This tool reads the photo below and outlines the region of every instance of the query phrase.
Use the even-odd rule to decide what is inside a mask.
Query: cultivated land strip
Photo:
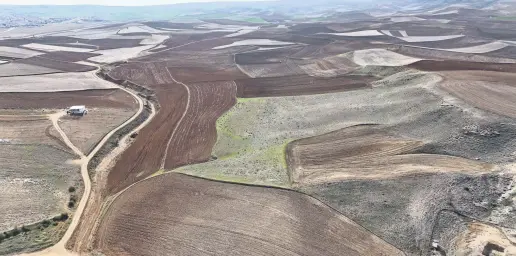
[[[151,108],[151,112],[147,119],[132,131],[124,136],[119,142],[119,146],[113,149],[107,156],[103,158],[101,163],[96,169],[95,173],[96,175],[95,180],[96,186],[92,191],[92,193],[87,205],[85,214],[76,230],[75,237],[75,241],[69,241],[73,247],[73,251],[78,252],[85,251],[89,249],[103,214],[102,210],[109,206],[111,200],[102,201],[102,190],[106,183],[107,173],[113,166],[118,157],[130,146],[129,140],[132,133],[138,132],[148,124],[153,119],[156,114],[154,104],[150,103]]]
[[[190,91],[189,87],[185,84],[176,80],[170,73],[170,72],[167,67],[166,69],[170,77],[175,83],[180,84],[187,90],[187,100],[185,109],[181,117],[178,122],[177,122],[171,135],[167,143],[162,160],[161,161],[161,169],[164,169],[165,164],[167,156],[168,156],[168,152],[170,145],[171,142],[174,137],[176,132],[180,126],[189,109],[190,105],[191,94]]]
[[[49,116],[55,128],[59,133],[65,142],[76,154],[80,156],[81,172],[85,187],[85,190],[71,222],[65,234],[57,244],[49,248],[42,251],[29,254],[21,254],[24,255],[46,255],[50,256],[57,255],[76,255],[74,253],[67,251],[65,247],[67,242],[72,235],[80,220],[91,192],[91,181],[89,176],[87,167],[90,160],[102,147],[114,133],[134,120],[143,110],[143,101],[138,96],[128,89],[120,88],[120,89],[125,91],[134,97],[138,101],[139,107],[138,111],[129,119],[119,126],[108,133],[97,145],[90,153],[87,157],[74,145],[71,142],[65,133],[59,126],[58,122],[59,118],[65,115],[65,112],[60,112]]]

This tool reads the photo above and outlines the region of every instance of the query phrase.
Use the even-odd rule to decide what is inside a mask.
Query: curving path
[[[44,250],[27,254],[22,254],[20,255],[32,256],[37,255],[52,256],[75,255],[79,254],[66,250],[65,246],[79,223],[89,197],[91,192],[91,181],[89,176],[87,167],[89,162],[92,158],[102,147],[112,135],[138,117],[143,110],[144,106],[143,102],[136,94],[129,90],[121,87],[119,89],[123,90],[131,95],[137,100],[139,107],[137,112],[130,118],[107,134],[103,138],[91,152],[86,156],[72,143],[64,132],[59,126],[58,119],[66,114],[64,111],[49,115],[49,118],[67,146],[71,148],[80,158],[78,162],[81,166],[81,173],[84,183],[85,189],[80,202],[72,218],[72,220],[66,232],[59,242],[53,246]]]

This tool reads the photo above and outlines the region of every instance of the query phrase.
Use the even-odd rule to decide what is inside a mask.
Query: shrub
[[[49,226],[51,223],[49,220],[44,220],[43,222],[42,220],[42,224],[45,228]]]
[[[76,191],[76,188],[72,186],[71,185],[68,189],[69,193],[72,193]]]
[[[73,208],[75,206],[75,202],[73,201],[69,201],[68,203],[68,207],[71,208]]]
[[[69,217],[67,213],[62,213],[61,215],[53,217],[52,220],[57,222],[58,221],[66,221],[68,218]]]
[[[25,233],[26,232],[30,231],[30,229],[24,226],[22,226],[21,229],[21,231]]]
[[[16,227],[11,231],[12,236],[16,236],[22,232]]]

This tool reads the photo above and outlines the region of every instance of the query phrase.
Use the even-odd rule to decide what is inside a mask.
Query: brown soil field
[[[250,98],[255,97],[293,96],[298,95],[316,94],[343,91],[367,88],[374,79],[372,77],[360,76],[343,76],[332,78],[321,78],[311,77],[307,75],[300,75],[296,76],[290,76],[266,78],[240,79],[235,81],[238,87],[238,97]]]
[[[74,159],[74,155],[53,146],[40,144],[12,145],[1,144],[0,149],[1,160],[0,164],[0,199],[1,204],[0,211],[0,231],[4,231],[53,217],[67,211],[66,204],[69,198],[68,187],[73,186],[80,188],[82,184],[78,166],[66,163],[67,160]]]
[[[53,108],[66,108],[75,105],[85,105],[89,107],[100,108],[134,108],[136,103],[132,97],[124,91],[117,89],[107,89],[103,90],[90,90],[67,92],[30,93],[0,93],[0,109],[30,109]]]
[[[51,59],[46,58],[44,57],[36,56],[33,57],[16,61],[18,63],[27,64],[47,68],[59,70],[65,72],[84,72],[98,69],[96,67],[69,62]]]
[[[104,39],[99,39],[83,40],[79,40],[80,43],[84,43],[98,46],[99,50],[104,50],[122,48],[127,48],[139,46],[141,41],[140,39],[112,39],[106,38]]]
[[[161,62],[150,62],[146,63],[142,62],[131,62],[119,66],[109,72],[109,76],[115,79],[120,80],[127,80],[140,85],[144,86],[161,85],[173,82],[166,68],[165,63]]]
[[[516,61],[510,58],[516,57],[516,53],[512,54],[511,52],[506,55],[502,55],[506,50],[511,48],[509,47],[500,50],[498,50],[502,52],[498,55],[495,55],[496,51],[488,53],[482,55],[463,53],[444,51],[429,49],[419,48],[406,46],[402,46],[391,49],[394,51],[401,54],[413,57],[432,60],[448,60],[453,61],[476,62],[481,62],[504,63],[513,63]]]
[[[508,63],[496,63],[474,62],[464,61],[444,60],[440,61],[436,60],[422,60],[409,65],[409,67],[424,71],[441,71],[464,70],[492,71],[503,72],[509,72],[513,73],[516,72],[516,64]]]
[[[217,133],[215,125],[216,120],[236,103],[236,85],[232,82],[221,82],[191,83],[187,84],[190,92],[190,96],[188,108],[185,116],[180,124],[173,133],[173,137],[169,139],[168,152],[165,163],[165,169],[172,169],[184,165],[207,161],[210,159],[212,149],[217,139]]]
[[[60,125],[62,129],[67,135],[72,143],[86,155],[90,152],[103,137],[113,129],[117,127],[128,119],[133,116],[136,110],[136,103],[134,105],[128,108],[95,108],[89,107],[87,115],[81,117],[67,116],[60,119]]]
[[[39,57],[58,61],[69,62],[74,62],[86,60],[91,57],[100,56],[101,54],[86,52],[75,52],[55,51],[57,52],[52,52],[46,53],[42,55],[39,55]]]
[[[113,194],[121,190],[137,181],[147,177],[160,169],[168,143],[168,141],[172,134],[186,108],[188,99],[188,92],[184,87],[178,84],[166,84],[155,90],[161,107],[159,111],[150,123],[140,131],[138,137],[134,142],[120,157],[116,164],[110,172],[108,178],[107,190],[109,194]]]
[[[516,75],[509,73],[504,73],[484,71],[450,71],[441,73],[447,78],[440,84],[441,88],[469,104],[473,106],[493,113],[514,118],[516,117],[516,106],[514,103],[516,99]]]
[[[359,65],[355,64],[348,55],[338,55],[335,56],[317,59],[303,60],[295,60],[294,62],[307,74],[311,76],[324,77],[333,77],[346,74],[351,72],[359,68]]]
[[[225,67],[223,66],[215,66],[210,68],[200,67],[167,67],[172,76],[178,81],[186,83],[211,82],[209,81],[228,81],[236,79],[244,79],[249,77],[247,76],[234,66]]]
[[[6,64],[0,65],[0,77],[21,76],[25,76],[36,75],[47,74],[60,73],[63,71],[58,70],[39,66],[23,64],[21,63],[12,62]]]
[[[77,42],[78,39],[70,37],[62,36],[52,36],[48,37],[43,37],[21,38],[17,38],[0,40],[0,45],[4,46],[8,46],[17,47],[21,45],[33,43],[46,44],[60,44],[73,43]]]
[[[314,199],[305,195],[292,191],[232,184],[210,181],[179,174],[172,173],[158,176],[141,182],[130,188],[118,197],[107,211],[98,231],[95,247],[106,255],[205,255],[209,254],[226,255],[404,255],[401,251],[383,241],[357,224]]]
[[[477,174],[490,172],[494,166],[479,162],[457,157],[433,154],[417,154],[417,150],[423,147],[424,143],[420,141],[391,135],[384,131],[381,126],[373,125],[359,125],[318,136],[300,140],[290,143],[287,149],[287,156],[291,182],[297,185],[304,185],[312,183],[326,183],[349,179],[357,180],[362,179],[387,179],[398,176],[408,175],[414,173],[437,172],[455,172]]]
[[[18,115],[2,115],[0,118],[0,122],[1,140],[8,140],[7,144],[43,144],[50,145],[64,151],[71,151],[62,141],[58,134],[55,133],[51,121],[46,116],[28,115],[16,116]]]
[[[255,51],[235,54],[235,62],[242,65],[255,64],[261,64],[280,63],[285,60],[289,56],[296,53],[304,48],[300,46],[290,46],[282,48],[263,51]]]

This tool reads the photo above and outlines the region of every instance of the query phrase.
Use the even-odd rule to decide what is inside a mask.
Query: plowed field
[[[210,181],[172,173],[158,176],[144,181],[132,187],[119,196],[106,213],[98,232],[96,247],[107,255],[322,255],[403,255],[399,250],[383,241],[357,224],[314,199],[299,193],[283,190],[239,185]]]
[[[486,173],[492,170],[492,165],[457,157],[433,154],[418,154],[414,152],[425,144],[420,141],[393,136],[382,130],[381,126],[371,125],[361,125],[352,127],[310,138],[298,140],[290,144],[287,149],[287,156],[292,182],[297,184],[334,182],[339,180],[354,179],[385,179],[414,173],[437,172],[456,172],[476,174]]]
[[[32,65],[47,68],[54,69],[65,72],[82,72],[91,71],[96,69],[96,67],[79,64],[71,62],[64,61],[46,58],[39,56],[29,58],[16,61],[19,63]]]
[[[70,92],[56,92],[34,93],[0,93],[0,109],[6,109],[10,108],[19,109],[61,108],[66,108],[73,105],[85,105],[89,107],[128,108],[133,108],[135,105],[134,99],[128,94],[121,90],[115,89],[106,89],[102,90],[89,90]]]
[[[159,111],[150,123],[140,131],[138,136],[134,143],[122,154],[113,169],[109,172],[107,189],[111,194],[119,191],[133,183],[146,177],[159,170],[161,166],[169,140],[174,130],[186,109],[188,98],[188,92],[184,87],[178,84],[163,85],[157,92],[157,97],[161,107]]]
[[[238,96],[246,98],[259,97],[288,96],[326,93],[331,92],[346,91],[370,87],[370,82],[372,82],[374,78],[363,76],[343,76],[332,78],[319,78],[306,75],[299,75],[297,76],[291,76],[264,78],[243,79],[235,81],[238,87]]]
[[[204,83],[188,84],[190,98],[188,108],[182,121],[169,140],[168,151],[164,167],[170,169],[187,164],[206,161],[210,158],[212,148],[216,141],[217,137],[217,133],[215,125],[216,120],[236,103],[236,85],[232,82],[213,82],[209,83]]]
[[[425,71],[442,71],[465,70],[479,70],[488,71],[509,72],[513,73],[516,72],[516,64],[508,63],[492,63],[478,62],[460,61],[448,60],[442,61],[426,60],[422,60],[409,65],[409,67]]]
[[[516,76],[512,74],[493,72],[461,72],[454,71],[450,72],[443,72],[446,78],[439,86],[472,106],[497,114],[514,118],[516,115],[516,106],[514,103],[516,100]]]

